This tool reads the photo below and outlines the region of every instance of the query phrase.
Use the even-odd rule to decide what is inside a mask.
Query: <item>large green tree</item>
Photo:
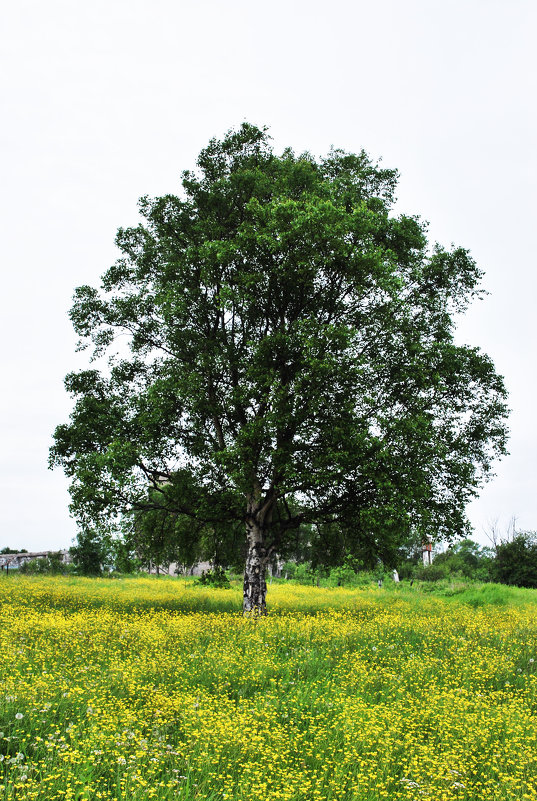
[[[83,526],[97,526],[133,511],[155,508],[192,519],[192,537],[210,527],[224,539],[241,523],[245,528],[244,610],[265,611],[265,568],[273,553],[283,551],[299,525],[310,524],[333,545],[335,530],[349,552],[358,547],[389,561],[401,540],[417,530],[449,538],[467,533],[465,508],[505,446],[505,388],[490,359],[475,348],[454,344],[454,318],[478,292],[480,272],[466,250],[429,246],[422,220],[392,212],[397,173],[374,164],[363,151],[356,155],[334,150],[321,160],[287,151],[275,156],[267,132],[246,123],[220,141],[212,140],[200,154],[195,171],[183,173],[182,194],[139,201],[143,224],[118,231],[116,243],[123,256],[102,276],[102,288],[78,287],[70,317],[81,339],[106,366],[67,375],[66,386],[76,399],[70,423],[57,427],[50,459],[71,477],[72,508]]]

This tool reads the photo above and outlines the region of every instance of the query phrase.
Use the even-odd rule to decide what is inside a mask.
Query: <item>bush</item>
[[[442,565],[450,575],[459,575],[479,581],[490,581],[490,575],[493,553],[489,548],[485,548],[470,539],[466,538],[452,545],[444,552],[437,555],[434,561],[435,565]]]
[[[337,586],[343,586],[348,585],[352,586],[356,583],[357,575],[355,571],[350,567],[342,566],[331,568],[329,576],[330,584]]]
[[[519,532],[512,541],[502,543],[496,547],[496,557],[492,566],[493,578],[500,583],[532,588],[537,588],[537,545],[535,532]]]
[[[64,564],[61,552],[54,552],[45,557],[36,558],[23,563],[19,569],[20,574],[33,575],[41,575],[45,574],[54,575],[70,573],[74,572],[72,565]]]
[[[219,566],[215,566],[212,570],[204,571],[203,570],[199,578],[195,583],[200,585],[218,588],[230,588],[230,582],[223,568]]]
[[[297,564],[295,561],[289,561],[284,563],[281,571],[282,575],[285,579],[294,579],[296,574]]]
[[[398,573],[400,580],[412,580],[415,576],[415,572],[420,567],[410,562],[403,562],[398,568]]]
[[[435,582],[447,578],[449,574],[448,569],[443,565],[432,564],[427,566],[417,566],[415,569],[414,577],[420,581],[429,582]]]

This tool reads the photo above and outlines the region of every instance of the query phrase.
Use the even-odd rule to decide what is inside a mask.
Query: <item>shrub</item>
[[[199,578],[195,583],[205,586],[209,586],[217,588],[230,588],[230,582],[223,568],[219,566],[215,566],[212,570],[204,571],[203,570]]]
[[[403,562],[398,568],[398,573],[400,580],[410,580],[415,577],[415,573],[418,568],[418,566],[410,562]]]
[[[46,574],[53,575],[64,574],[73,572],[73,566],[63,563],[61,552],[55,552],[47,556],[29,560],[23,563],[19,569],[21,574],[34,575]]]
[[[349,585],[353,586],[356,582],[357,576],[356,572],[350,567],[344,566],[333,567],[330,571],[329,578],[331,584],[337,586],[342,586]]]
[[[420,581],[431,582],[435,582],[446,578],[449,574],[448,569],[443,565],[432,564],[427,566],[417,566],[415,569],[414,577]]]
[[[534,532],[519,532],[511,542],[504,542],[496,547],[496,557],[492,566],[493,577],[500,583],[532,588],[537,588],[537,547],[536,536]]]

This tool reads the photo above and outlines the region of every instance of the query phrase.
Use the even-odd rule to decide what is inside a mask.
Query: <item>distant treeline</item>
[[[458,577],[484,582],[493,582],[529,588],[537,588],[537,532],[512,532],[508,538],[495,543],[493,547],[483,547],[471,539],[465,539],[451,545],[441,552],[434,553],[433,563],[425,566],[422,561],[420,543],[411,543],[399,552],[397,561],[392,567],[379,563],[374,568],[353,555],[344,556],[340,564],[329,567],[316,565],[314,559],[308,559],[306,554],[299,554],[283,563],[275,560],[272,566],[272,573],[277,578],[291,580],[305,584],[317,584],[327,586],[357,586],[375,581],[393,581],[394,568],[400,581],[424,581],[431,582]],[[27,574],[63,574],[72,573],[83,575],[133,574],[147,571],[147,555],[143,560],[121,540],[92,537],[79,537],[78,544],[70,549],[72,563],[64,564],[59,553],[25,562],[18,571]],[[217,559],[213,570],[203,577],[203,583],[222,584],[225,569],[239,575],[240,571],[232,565],[218,564]],[[177,573],[188,573],[188,565],[179,565]],[[16,553],[13,549],[5,547],[0,553]],[[165,561],[160,566],[167,571],[169,562]]]
[[[484,547],[468,538],[451,545],[443,551],[435,553],[432,564],[424,566],[421,555],[421,548],[414,546],[400,552],[400,558],[396,565],[398,579],[405,581],[421,581],[434,582],[451,578],[463,578],[483,582],[494,582],[522,587],[537,588],[537,532],[516,532],[507,540],[499,542],[493,547]],[[341,565],[329,569],[316,567],[309,562],[288,561],[284,564],[281,571],[282,576],[303,583],[318,583],[343,586],[354,586],[373,580],[391,580],[394,571],[381,564],[374,570],[365,570],[351,557],[347,557]]]

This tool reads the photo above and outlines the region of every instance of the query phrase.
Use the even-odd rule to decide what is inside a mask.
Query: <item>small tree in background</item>
[[[537,588],[537,532],[518,532],[513,536],[512,540],[499,543],[496,548],[495,558],[492,567],[492,574],[495,580],[501,583],[524,587]]]
[[[481,581],[490,581],[494,555],[494,553],[490,548],[482,547],[476,542],[467,538],[451,546],[445,551],[436,555],[434,561],[434,566],[444,568],[447,574],[459,573],[465,577]]]
[[[109,554],[109,539],[103,536],[97,531],[90,529],[86,529],[79,532],[76,545],[70,548],[70,554],[72,558],[74,567],[78,574],[89,576],[98,576],[102,574],[104,565]]]

